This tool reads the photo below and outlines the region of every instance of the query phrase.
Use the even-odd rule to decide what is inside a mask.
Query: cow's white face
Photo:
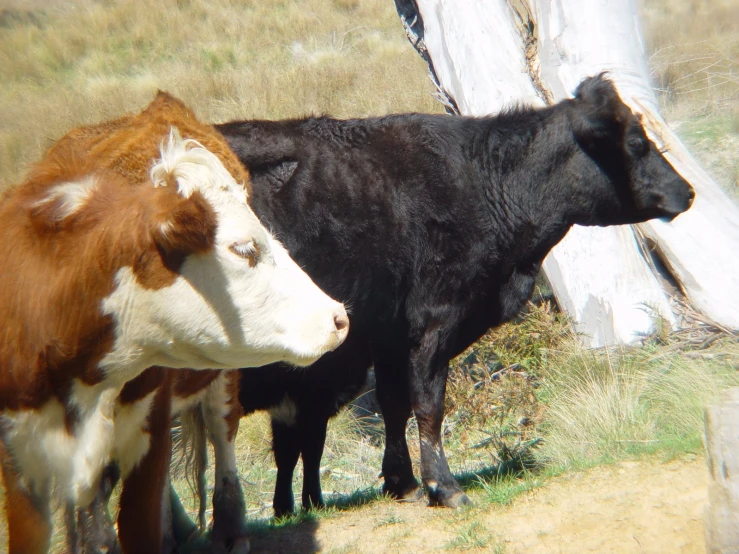
[[[302,366],[311,364],[322,355],[340,345],[348,333],[348,319],[343,306],[323,293],[289,256],[283,247],[266,230],[246,203],[246,194],[214,155],[193,141],[183,140],[173,131],[167,145],[162,147],[162,160],[152,169],[153,184],[171,186],[175,179],[181,196],[188,198],[197,192],[205,199],[215,214],[217,223],[214,244],[205,251],[187,255],[179,266],[175,282],[159,288],[143,287],[131,267],[122,267],[116,276],[117,288],[103,302],[103,312],[112,315],[116,323],[116,344],[100,364],[108,368],[129,366],[136,357],[145,365],[220,369],[258,366],[283,361]],[[165,236],[171,231],[164,222],[159,230]]]

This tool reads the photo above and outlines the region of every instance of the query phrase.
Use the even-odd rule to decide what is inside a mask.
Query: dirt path
[[[627,462],[563,476],[550,481],[546,486],[520,496],[508,507],[482,507],[482,490],[471,495],[478,500],[476,508],[458,511],[426,508],[423,504],[402,504],[380,502],[333,517],[305,523],[252,539],[254,553],[321,552],[343,553],[412,553],[442,550],[453,552],[474,548],[484,551],[512,553],[575,553],[592,552],[703,553],[704,549],[702,514],[706,498],[707,472],[703,458],[662,463],[656,462]]]

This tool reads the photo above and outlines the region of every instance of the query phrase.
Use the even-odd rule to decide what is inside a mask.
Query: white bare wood
[[[642,115],[652,138],[670,149],[669,160],[696,189],[698,196],[692,209],[671,223],[651,222],[639,227],[655,244],[694,307],[726,328],[739,329],[739,210],[699,166],[661,118],[649,83],[642,38],[634,0],[415,0],[423,25],[423,40],[441,88],[454,99],[463,115],[487,115],[518,103],[538,105],[568,97],[583,78],[607,70],[625,102]],[[658,313],[670,324],[675,321],[665,294],[640,252],[632,228],[574,228],[545,260],[544,267],[558,301],[575,320],[590,346],[633,342],[652,329],[653,321],[647,311]]]
[[[709,471],[708,502],[705,515],[706,533],[706,551],[711,554],[726,554],[739,552],[739,387],[724,392],[719,402],[707,408],[705,412],[705,443]]]
[[[661,147],[667,147],[669,161],[696,188],[697,198],[692,208],[671,223],[653,221],[640,225],[640,229],[656,243],[669,268],[696,309],[726,328],[739,330],[739,208],[703,170],[660,116],[656,99],[650,86],[643,43],[639,27],[635,0],[567,0],[563,2],[548,0],[535,0],[536,17],[538,21],[542,80],[560,97],[587,76],[606,70],[614,81],[623,100],[640,114],[653,140]]]

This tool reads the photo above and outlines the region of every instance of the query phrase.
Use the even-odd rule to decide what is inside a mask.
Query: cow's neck
[[[518,113],[519,128],[512,131],[516,136],[516,140],[496,139],[495,133],[489,133],[487,146],[490,153],[487,179],[490,185],[486,190],[491,211],[501,234],[496,240],[503,254],[518,265],[537,269],[547,254],[564,236],[572,225],[575,216],[572,209],[571,170],[573,158],[577,150],[564,113],[551,109]],[[493,117],[490,128],[496,129]]]

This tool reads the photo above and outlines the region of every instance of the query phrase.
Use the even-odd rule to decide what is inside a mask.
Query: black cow
[[[382,468],[384,491],[399,499],[417,499],[423,495],[414,476],[405,437],[407,419],[415,413],[420,435],[422,480],[433,505],[455,506],[470,502],[449,471],[440,438],[448,362],[492,327],[512,319],[528,299],[543,258],[573,224],[602,226],[634,223],[656,218],[670,220],[690,207],[695,193],[647,138],[639,120],[619,98],[613,85],[602,75],[582,81],[573,98],[542,109],[518,107],[496,116],[482,118],[413,114],[341,121],[323,117],[296,120],[231,122],[217,127],[253,175],[252,208],[320,287],[350,308],[351,333],[343,346],[322,358],[308,371],[274,367],[243,372],[241,401],[245,410],[271,409],[275,459],[279,470],[273,507],[278,515],[293,511],[292,474],[300,454],[304,460],[303,506],[321,505],[319,469],[328,419],[357,393],[371,364],[375,367],[378,397],[386,425],[386,445]]]

